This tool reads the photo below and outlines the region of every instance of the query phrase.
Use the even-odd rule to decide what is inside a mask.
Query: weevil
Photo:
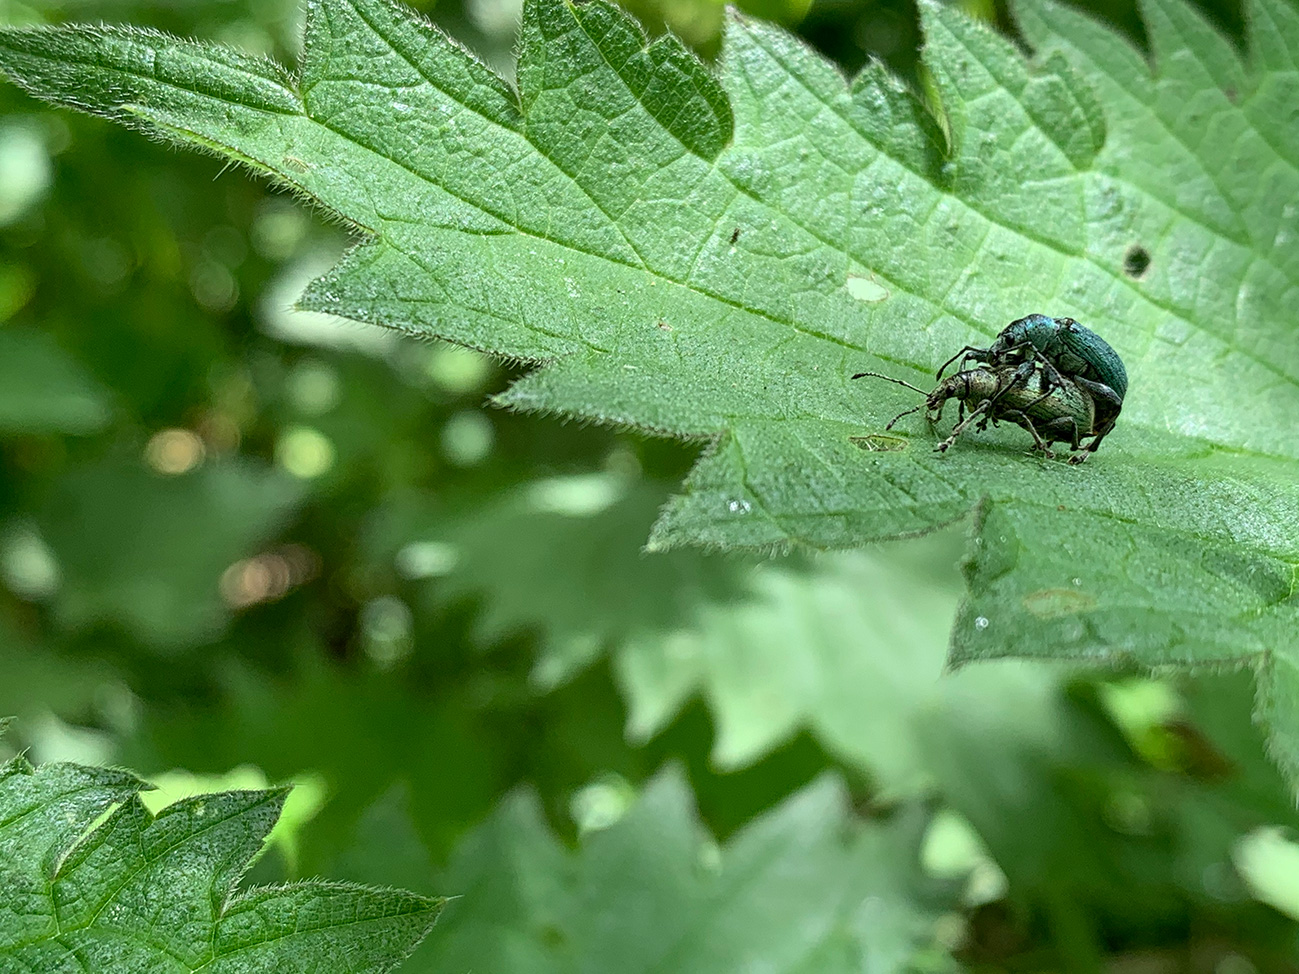
[[[1031,372],[1040,369],[1045,375],[1046,391],[1056,388],[1065,379],[1071,380],[1093,400],[1095,415],[1094,437],[1085,449],[1094,453],[1104,437],[1112,430],[1119,415],[1128,386],[1128,377],[1121,358],[1103,338],[1071,318],[1054,318],[1040,314],[1031,314],[1008,324],[987,349],[968,345],[959,351],[937,371],[940,379],[946,368],[958,359],[983,363],[995,369],[1009,365],[1017,366],[1021,379],[1027,379]],[[1002,390],[1001,396],[1008,395],[1013,383]]]
[[[1095,409],[1092,397],[1071,379],[1061,376],[1049,382],[1043,369],[1033,369],[1027,377],[1021,377],[1019,365],[1005,365],[998,368],[983,366],[954,373],[928,393],[907,382],[874,372],[858,373],[852,377],[873,376],[901,385],[925,396],[924,402],[895,416],[884,429],[890,429],[901,418],[925,408],[928,422],[938,422],[949,399],[958,400],[958,420],[950,435],[934,448],[945,453],[973,423],[979,432],[1004,420],[1016,423],[1032,436],[1035,447],[1052,459],[1055,454],[1049,447],[1056,442],[1067,442],[1075,452],[1070,458],[1070,463],[1081,463],[1089,454],[1081,448],[1080,439],[1095,433]]]

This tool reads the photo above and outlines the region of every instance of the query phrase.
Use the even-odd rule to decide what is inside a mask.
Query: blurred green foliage
[[[886,969],[947,970],[936,944],[976,971],[1299,972],[1299,902],[1283,863],[1299,818],[1250,721],[1250,682],[1242,674],[1169,679],[996,663],[987,673],[942,674],[942,655],[958,588],[951,537],[880,583],[865,566],[806,559],[774,566],[723,556],[637,554],[657,510],[696,456],[694,448],[492,409],[485,400],[520,373],[506,362],[289,309],[299,289],[349,245],[348,236],[284,196],[211,160],[171,152],[106,123],[48,109],[0,85],[0,712],[20,716],[2,747],[50,760],[121,763],[174,783],[179,773],[309,785],[307,798],[251,878],[268,881],[323,873],[465,896],[408,969],[535,969],[532,953],[492,953],[492,924],[534,929],[518,942],[544,958],[555,937],[585,937],[583,950],[633,950],[559,919],[541,922],[547,883],[577,904],[602,888],[581,870],[643,869],[670,903],[672,863],[653,863],[653,844],[679,833],[683,863],[749,848],[780,804],[829,770],[838,775],[868,835],[924,834],[870,858],[871,838],[852,847],[879,871],[856,879],[909,932]],[[123,20],[293,59],[302,14],[296,0],[0,0],[0,23]],[[758,0],[746,10],[799,28],[851,72],[873,54],[914,78],[918,37],[914,6],[901,0]],[[512,0],[417,5],[495,66],[508,67],[519,5]],[[637,0],[630,8],[655,29],[667,25],[710,54],[724,8],[713,0]],[[483,916],[474,896],[514,868],[539,877],[504,917]],[[1094,0],[1091,8],[1142,42],[1140,20],[1127,0]],[[852,584],[869,607],[838,630],[816,612],[840,612]],[[1238,39],[1240,9],[1215,0],[1205,10]],[[656,802],[671,812],[661,830],[645,817]],[[1002,7],[969,7],[1010,27]],[[928,887],[948,884],[940,912]]]

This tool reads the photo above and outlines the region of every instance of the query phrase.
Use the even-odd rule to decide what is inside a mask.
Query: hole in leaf
[[[849,437],[850,441],[862,449],[871,452],[897,452],[907,449],[909,443],[906,438],[881,434],[873,434],[869,435]]]
[[[1151,257],[1148,251],[1139,245],[1132,245],[1124,256],[1124,271],[1130,278],[1139,279],[1145,275],[1151,263]]]
[[[875,303],[885,300],[890,296],[890,292],[887,288],[870,278],[854,275],[849,275],[846,284],[847,290],[850,296],[857,300],[869,303]]]

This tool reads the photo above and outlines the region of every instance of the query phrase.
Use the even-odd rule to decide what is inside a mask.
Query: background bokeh
[[[252,882],[325,874],[454,893],[453,850],[520,787],[537,796],[547,827],[565,844],[617,821],[660,768],[681,767],[705,826],[721,841],[829,768],[846,783],[859,816],[886,821],[917,807],[929,816],[920,870],[959,887],[938,937],[970,970],[1247,973],[1299,971],[1299,871],[1286,868],[1296,816],[1290,791],[1263,754],[1248,674],[1085,673],[1003,662],[943,675],[946,632],[957,606],[963,528],[862,553],[767,562],[695,553],[640,554],[656,511],[692,464],[697,448],[492,408],[488,400],[522,370],[468,351],[290,309],[297,292],[353,242],[306,205],[210,158],[176,153],[113,125],[50,109],[0,85],[0,713],[19,717],[0,752],[132,767],[161,786],[154,803],[198,789],[298,782],[285,817]],[[293,62],[301,28],[298,0],[0,0],[0,24],[123,21],[216,40]],[[920,88],[916,12],[909,0],[752,0],[745,10],[790,26],[851,72],[873,55]],[[502,72],[509,72],[518,0],[450,0],[418,7]],[[633,0],[628,7],[655,32],[670,27],[708,58],[717,55],[724,8],[712,0]],[[1141,21],[1130,0],[1091,0],[1091,9],[1143,44]],[[1201,9],[1243,45],[1240,7],[1216,0]],[[968,11],[1014,31],[1003,5],[969,0]]]

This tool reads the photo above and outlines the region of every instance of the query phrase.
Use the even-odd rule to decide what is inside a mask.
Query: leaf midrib
[[[233,104],[246,110],[260,112],[277,117],[306,117],[303,112],[291,112],[270,107],[264,104],[253,104],[223,95],[218,96],[206,91],[197,91],[174,80],[160,78],[153,74],[73,56],[57,59],[40,54],[24,51],[22,57],[55,65],[74,64],[84,68],[89,67],[94,71],[141,79],[223,104]],[[0,27],[0,38],[4,33],[16,36],[54,33],[61,29],[56,27],[18,28]],[[245,77],[278,85],[283,92],[301,102],[301,94],[292,88],[283,86],[278,80],[269,79],[263,76],[240,70]],[[133,42],[144,43],[140,32],[135,29],[123,27],[109,28]],[[180,41],[163,34],[161,39],[184,45],[192,42]],[[131,103],[122,103],[117,107],[124,108]],[[231,66],[223,64],[222,66],[237,70]]]
[[[148,857],[142,848],[139,864],[127,868],[120,876],[120,881],[107,894],[99,905],[85,922],[65,930],[61,919],[57,919],[60,934],[86,929],[94,924],[105,909],[112,903],[125,887],[139,875],[150,871],[163,862],[177,849],[227,822],[240,818],[268,804],[279,801],[284,793],[282,789],[262,792],[258,802],[233,807],[228,814],[204,823],[203,827],[186,832],[172,843],[155,850],[153,855]],[[156,816],[146,824],[141,836],[158,821]],[[56,876],[51,886],[56,885],[60,877]],[[218,910],[214,919],[219,919],[222,911]]]

